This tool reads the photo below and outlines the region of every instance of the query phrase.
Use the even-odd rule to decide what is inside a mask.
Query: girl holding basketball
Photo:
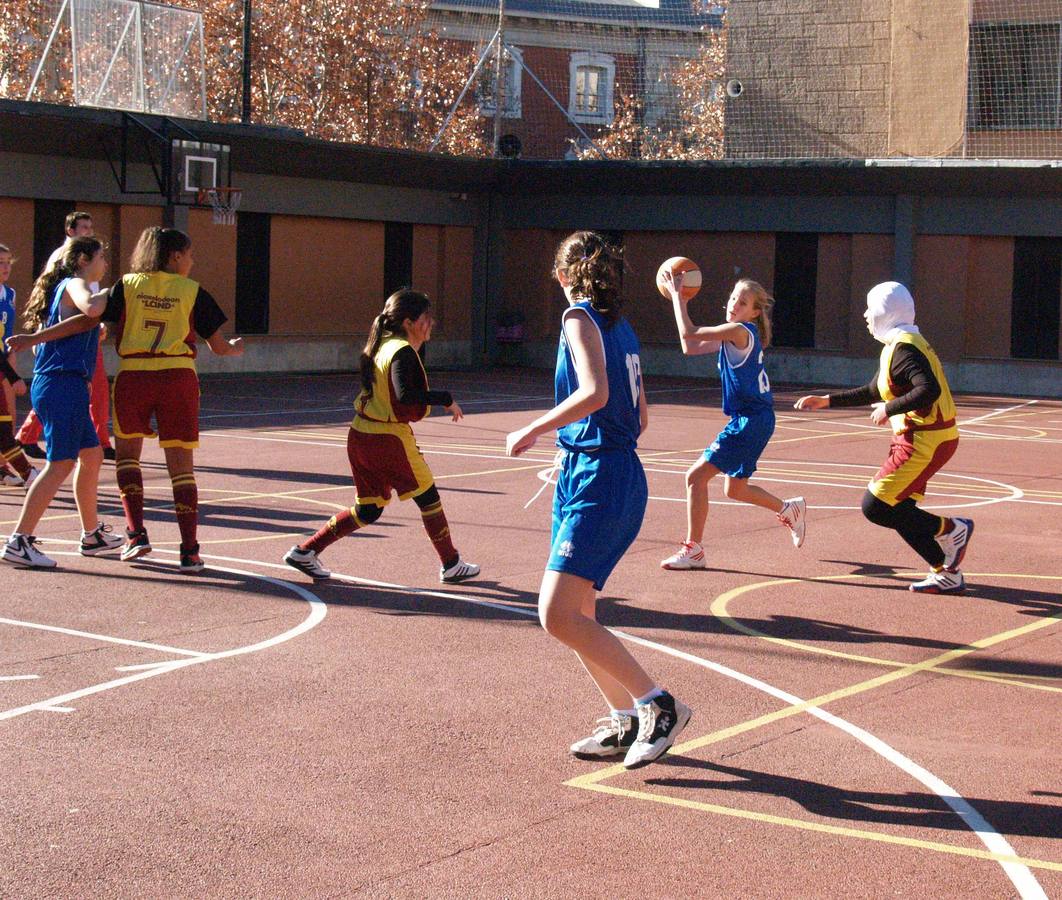
[[[772,296],[757,282],[742,278],[735,284],[726,306],[726,323],[718,326],[695,326],[690,319],[687,306],[690,295],[682,293],[683,273],[664,267],[659,275],[662,290],[669,294],[684,355],[718,354],[718,369],[722,378],[723,410],[731,419],[696,463],[686,473],[687,507],[687,536],[676,552],[662,561],[660,567],[670,570],[703,569],[706,564],[702,540],[709,507],[708,490],[711,480],[721,472],[725,476],[724,493],[731,499],[760,506],[775,513],[779,521],[789,529],[796,548],[804,543],[806,504],[802,497],[783,500],[748,482],[775,428],[775,417],[769,381],[764,365],[764,348],[770,345]]]
[[[31,393],[33,404],[43,424],[47,447],[47,464],[28,489],[19,519],[2,552],[3,561],[27,568],[55,568],[56,562],[36,548],[35,528],[60,487],[75,468],[74,492],[82,529],[80,554],[94,555],[118,549],[122,541],[97,519],[98,474],[104,457],[89,412],[89,387],[97,357],[99,329],[95,327],[47,344],[36,355]],[[101,280],[106,270],[106,257],[101,242],[90,236],[69,240],[59,258],[36,281],[24,316],[29,328],[51,326],[82,313],[100,314],[106,295],[90,293],[89,284]]]
[[[547,632],[575,651],[611,709],[592,735],[572,745],[573,756],[592,759],[623,755],[625,767],[634,769],[652,763],[669,749],[690,719],[691,709],[655,683],[614,634],[596,621],[596,594],[638,534],[647,502],[647,482],[635,448],[649,418],[641,372],[637,337],[621,312],[619,253],[597,233],[582,231],[569,236],[556,251],[554,273],[569,304],[564,312],[555,375],[555,407],[525,427],[507,436],[506,454],[516,457],[535,444],[537,438],[555,429],[563,456],[553,504],[552,546],[539,592],[539,619]]]
[[[440,581],[452,584],[477,577],[481,567],[463,560],[454,546],[435,480],[415,441],[410,423],[421,420],[433,405],[442,405],[457,423],[464,414],[449,392],[429,390],[419,350],[430,339],[434,323],[430,302],[424,294],[404,288],[391,295],[375,319],[360,360],[361,392],[355,402],[356,413],[348,432],[347,449],[356,489],[355,506],[331,518],[315,535],[289,550],[283,561],[315,580],[325,580],[332,574],[319,563],[318,554],[343,537],[378,520],[395,490],[401,501],[412,498],[421,511],[423,525],[440,561]]]

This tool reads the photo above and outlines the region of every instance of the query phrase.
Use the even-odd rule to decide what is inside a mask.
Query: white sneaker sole
[[[331,579],[331,572],[323,573],[314,573],[309,567],[302,564],[295,560],[286,556],[282,559],[286,564],[315,581],[322,581]]]
[[[658,760],[669,751],[674,744],[681,733],[688,724],[692,717],[692,709],[687,707],[685,714],[679,716],[677,725],[672,731],[667,742],[657,751],[650,757],[646,757],[628,764],[624,761],[624,767],[628,770],[633,770],[644,767]]]
[[[706,561],[702,559],[698,561],[672,562],[666,560],[660,563],[660,567],[665,570],[673,571],[696,570],[702,570],[706,568]]]

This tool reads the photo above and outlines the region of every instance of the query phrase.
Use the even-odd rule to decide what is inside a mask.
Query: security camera
[[[735,78],[728,81],[726,85],[726,92],[728,97],[735,99],[741,96],[744,90],[742,82]]]

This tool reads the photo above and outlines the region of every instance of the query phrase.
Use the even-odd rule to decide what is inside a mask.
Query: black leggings
[[[383,512],[383,507],[373,504],[357,504],[353,510],[354,515],[363,527],[378,521]],[[440,501],[440,496],[436,486],[432,484],[430,488],[412,498],[417,506],[422,509]]]
[[[864,494],[862,502],[862,510],[865,517],[874,524],[895,530],[930,566],[938,567],[944,564],[944,552],[934,538],[939,533],[942,523],[942,517],[930,514],[918,508],[914,500],[909,498],[893,506],[880,500],[868,490]]]

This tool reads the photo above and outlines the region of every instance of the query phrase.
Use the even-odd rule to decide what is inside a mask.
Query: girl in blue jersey
[[[8,284],[14,260],[9,246],[0,243],[0,484],[15,486],[27,486],[37,474],[26,458],[14,434],[13,421],[16,410],[16,396],[24,396],[28,388],[14,368],[14,353],[8,351],[6,341],[13,335],[16,322],[15,291]]]
[[[764,507],[775,513],[781,523],[789,528],[796,548],[804,544],[806,505],[802,496],[784,501],[748,481],[775,428],[775,418],[769,380],[764,365],[764,348],[770,345],[772,297],[758,282],[743,278],[736,283],[727,302],[725,325],[694,327],[681,294],[682,274],[665,270],[663,278],[672,298],[674,314],[684,354],[695,355],[717,352],[722,388],[724,412],[731,417],[725,428],[686,473],[687,503],[687,536],[676,552],[661,562],[662,569],[701,569],[706,566],[702,540],[709,507],[708,484],[719,472],[725,474],[724,493],[731,499]]]
[[[94,555],[119,548],[123,540],[97,520],[98,473],[104,457],[89,412],[89,387],[97,357],[98,327],[89,331],[42,345],[36,356],[31,393],[33,405],[44,425],[48,463],[28,491],[16,526],[0,556],[6,562],[31,568],[53,568],[57,563],[36,548],[34,530],[58,490],[77,464],[74,480],[75,498],[82,526],[80,553]],[[101,243],[93,237],[82,237],[68,241],[60,258],[36,280],[24,319],[30,328],[44,328],[80,313],[99,312],[106,300],[106,293],[91,294],[88,284],[101,280],[106,270],[106,257]]]
[[[553,505],[552,546],[539,594],[539,616],[545,630],[575,651],[611,709],[592,735],[571,746],[576,757],[592,759],[623,755],[626,768],[644,767],[667,752],[690,719],[691,709],[657,686],[614,634],[596,621],[596,595],[639,532],[647,501],[647,482],[636,452],[637,439],[649,420],[640,366],[638,339],[621,313],[619,253],[597,233],[582,231],[569,236],[558,248],[553,271],[570,305],[564,313],[555,374],[555,407],[527,426],[507,436],[507,455],[516,456],[533,446],[538,437],[555,429],[563,457]]]

